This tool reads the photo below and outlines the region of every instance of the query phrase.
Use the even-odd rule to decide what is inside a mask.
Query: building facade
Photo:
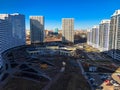
[[[30,24],[31,38],[31,43],[37,43],[44,42],[44,17],[42,16],[30,16]]]
[[[87,31],[87,44],[95,48],[99,48],[99,26],[93,26],[92,29]]]
[[[117,60],[120,60],[120,10],[116,10],[115,12],[111,17],[110,28],[109,41],[109,53],[108,54],[112,57]]]
[[[91,46],[92,44],[92,30],[87,30],[87,44]]]
[[[99,26],[95,25],[97,26],[93,26],[92,31],[92,44],[94,48],[98,48],[99,46]]]
[[[11,27],[10,23],[5,20],[0,19],[0,69],[3,64],[2,57],[1,58],[1,53],[10,48],[11,48],[12,38],[11,40],[12,35],[12,31],[11,33],[12,29],[9,27]]]
[[[74,18],[63,18],[62,21],[62,42],[69,43],[74,43]]]
[[[15,13],[10,15],[11,19],[10,17],[12,25],[12,32],[13,36],[12,34],[14,40],[14,42],[13,40],[14,46],[24,45],[26,42],[26,38],[25,25],[25,16],[21,14]]]
[[[106,19],[107,20],[102,20],[99,26],[99,49],[100,51],[104,51],[105,52],[109,50],[109,38],[110,24],[110,20]]]
[[[10,48],[22,45],[25,45],[25,40],[26,42],[25,37],[26,39],[25,34],[25,16],[17,13],[13,14],[0,14],[0,67],[2,66],[2,62],[1,53]]]
[[[21,14],[17,13],[13,13],[15,14],[0,14],[0,19],[5,20],[10,24],[12,25],[9,27],[11,29],[12,35],[11,39],[12,39],[11,47],[13,47],[21,45],[25,45],[26,41],[25,25],[25,16]]]

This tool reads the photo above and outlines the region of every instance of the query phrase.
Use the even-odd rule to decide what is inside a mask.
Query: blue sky
[[[26,28],[29,29],[29,16],[32,15],[41,15],[45,16],[45,28],[48,29],[52,29],[57,28],[61,29],[61,19],[64,18],[70,17],[71,18],[75,18],[75,29],[86,29],[90,28],[94,25],[95,25],[99,24],[102,19],[110,19],[110,17],[114,12],[115,10],[120,9],[120,0],[0,0],[0,13],[13,13],[17,12],[23,14],[25,14],[26,18]]]

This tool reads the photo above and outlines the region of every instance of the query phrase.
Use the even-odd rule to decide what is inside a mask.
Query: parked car
[[[98,84],[96,83],[94,83],[91,85],[95,88],[97,88]]]

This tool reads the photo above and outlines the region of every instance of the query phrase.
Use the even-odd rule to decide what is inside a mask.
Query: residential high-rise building
[[[99,46],[99,25],[98,27],[97,25],[93,27],[92,30],[92,43],[94,48],[98,48]]]
[[[17,13],[13,14],[0,14],[0,67],[2,66],[2,62],[1,53],[8,49],[16,46],[25,45],[25,16]]]
[[[90,30],[87,30],[87,44],[90,45]]]
[[[30,24],[31,38],[31,43],[39,43],[44,41],[44,17],[42,16],[30,16]]]
[[[63,29],[62,36],[62,42],[69,43],[69,42],[74,43],[74,18],[63,18],[62,21],[62,31]]]
[[[88,30],[87,33],[87,43],[88,45],[92,45],[92,30]]]
[[[91,30],[92,34],[92,38],[91,42],[93,47],[95,47],[95,29],[93,27]]]
[[[99,49],[100,51],[104,51],[104,52],[109,50],[109,38],[110,24],[110,20],[106,19],[104,20],[102,20],[99,26]]]
[[[109,48],[110,52],[109,50],[109,55],[115,59],[120,60],[120,10],[116,10],[115,12],[111,17],[110,27],[109,40]]]
[[[13,40],[14,46],[25,45],[26,41],[26,37],[25,26],[25,16],[21,14],[15,13],[10,15],[11,16],[10,20],[11,19],[12,28],[12,32],[14,40],[14,42]]]
[[[12,34],[12,32],[10,31],[12,31],[10,23],[8,21],[0,19],[0,69],[3,63],[1,55],[2,52],[10,48],[11,48],[12,38],[11,40]]]
[[[25,30],[25,16],[21,14],[17,13],[13,13],[15,14],[0,14],[0,19],[8,21],[11,25],[12,32],[11,30],[12,34],[11,40],[12,39],[11,47],[13,47],[21,45],[25,45],[26,41]]]

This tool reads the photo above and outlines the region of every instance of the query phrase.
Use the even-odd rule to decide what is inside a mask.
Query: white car
[[[91,80],[94,81],[96,80],[93,78],[88,79],[91,81]]]
[[[115,86],[119,86],[120,85],[116,83],[112,84]]]
[[[120,86],[115,80],[110,80],[110,83],[114,85],[115,86]]]

